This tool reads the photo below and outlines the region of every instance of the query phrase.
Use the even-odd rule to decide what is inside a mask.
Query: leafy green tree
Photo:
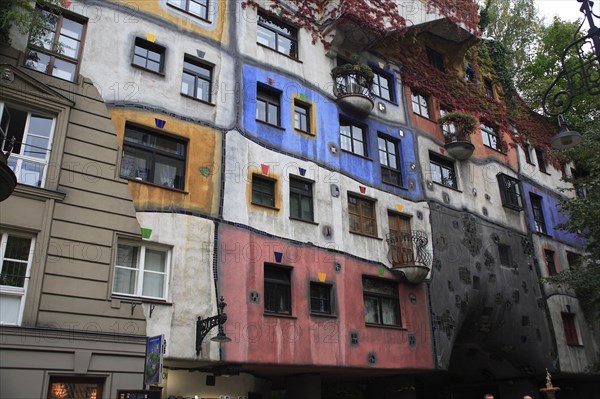
[[[34,37],[43,37],[48,29],[48,22],[45,15],[36,12],[36,2],[29,0],[4,0],[0,2],[0,45],[10,45],[10,32],[13,27],[23,34],[30,33]],[[66,0],[48,0],[40,3],[50,11],[55,14],[59,14],[61,9]]]

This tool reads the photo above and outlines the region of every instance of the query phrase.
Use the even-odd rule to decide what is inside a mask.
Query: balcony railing
[[[428,238],[426,233],[422,231],[412,231],[404,232],[391,232],[386,235],[386,240],[389,245],[388,259],[392,264],[392,270],[402,272],[409,282],[416,283],[422,282],[429,272],[432,258],[431,253],[427,250]]]
[[[372,110],[374,106],[373,97],[371,93],[372,76],[370,76],[359,69],[356,70],[332,72],[334,83],[333,91],[341,107],[350,112],[357,114],[361,117],[366,117]]]

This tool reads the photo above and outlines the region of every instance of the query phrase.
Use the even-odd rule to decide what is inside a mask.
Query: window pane
[[[143,284],[143,290],[142,295],[147,296],[160,298],[164,297],[164,289],[165,275],[156,273],[144,273]]]
[[[397,316],[397,299],[381,299],[382,311],[382,324],[387,325],[395,325],[399,324]]]
[[[300,200],[298,195],[290,195],[290,216],[293,217],[297,218],[301,218],[300,205]]]
[[[63,18],[61,30],[61,34],[81,41],[83,29],[83,25],[67,18]]]
[[[278,106],[273,104],[268,103],[268,122],[275,125],[278,125]]]
[[[117,250],[117,254],[116,265],[120,266],[132,268],[138,268],[138,253],[139,249],[135,246],[119,244]]]
[[[76,64],[64,61],[65,60],[55,59],[54,67],[52,73],[53,76],[63,79],[73,81],[75,76]]]
[[[257,120],[266,121],[266,104],[265,102],[261,100],[257,100],[256,113],[256,118]]]
[[[41,159],[46,159],[48,152],[46,149],[49,147],[49,139],[47,138],[28,135],[26,141],[26,145],[23,152],[23,155]]]
[[[302,207],[302,215],[301,217],[306,220],[313,220],[313,219],[312,198],[306,197],[303,196],[301,201]]]
[[[32,115],[30,119],[29,126],[29,133],[49,138],[52,132],[52,125],[53,119],[34,115]]]
[[[115,267],[115,273],[114,292],[135,295],[135,289],[136,277],[137,273],[136,270],[126,269]]]
[[[59,40],[59,49],[58,54],[67,57],[76,59],[78,57],[79,51],[80,42],[74,39],[60,35]]]
[[[197,93],[196,97],[205,101],[209,101],[210,99],[210,82],[200,79],[198,79],[197,86]]]
[[[371,323],[380,324],[379,314],[378,301],[376,298],[366,297],[364,298],[365,312],[365,323]]]
[[[291,40],[280,35],[278,37],[278,46],[277,50],[282,53],[285,54],[292,56],[294,55],[293,52],[293,45]]]
[[[45,164],[41,164],[28,161],[22,161],[20,173],[18,177],[18,182],[23,184],[41,187],[42,183],[43,173],[45,168]]]
[[[257,28],[257,42],[273,49],[277,48],[275,43],[276,37],[275,33],[263,27],[259,26]]]
[[[152,250],[150,249],[146,249],[145,256],[145,264],[144,266],[145,270],[160,272],[164,273],[165,271],[166,257],[166,253],[162,251]]]
[[[355,139],[353,142],[354,146],[354,153],[364,156],[364,147],[362,142],[358,140]]]
[[[0,285],[10,286],[17,287],[24,287],[25,277],[27,266],[27,262],[21,262],[5,260],[2,265],[2,270],[0,274]]]
[[[6,245],[4,253],[4,257],[14,260],[28,261],[29,256],[30,252],[31,239],[27,238],[9,235],[7,238]]]
[[[153,183],[166,187],[177,188],[184,188],[184,162],[179,160],[170,159],[163,157],[158,157],[155,164],[154,176]]]
[[[50,57],[46,54],[29,50],[27,56],[26,66],[40,72],[46,73],[47,71],[48,65],[50,61]]]
[[[14,325],[18,324],[19,316],[20,312],[20,308],[22,297],[17,295],[6,295],[0,294],[0,322],[4,324],[10,324]]]
[[[190,96],[194,96],[194,90],[195,80],[194,76],[191,75],[184,72],[183,71],[181,92],[185,94]]]

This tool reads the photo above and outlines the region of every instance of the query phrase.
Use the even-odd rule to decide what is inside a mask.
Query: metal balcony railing
[[[427,250],[428,238],[427,234],[423,231],[409,231],[407,232],[394,232],[386,234],[386,240],[390,246],[388,254],[388,258],[392,264],[392,268],[421,267],[430,267],[432,259],[431,253]]]
[[[349,72],[339,72],[332,75],[334,80],[334,94],[337,98],[348,95],[362,95],[372,100],[373,98],[371,91],[371,84],[372,78],[370,78],[365,74],[359,70]]]

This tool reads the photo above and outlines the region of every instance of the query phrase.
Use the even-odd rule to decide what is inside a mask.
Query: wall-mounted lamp
[[[562,115],[558,115],[558,121],[560,130],[559,133],[552,137],[551,143],[551,147],[558,150],[571,148],[575,146],[580,143],[581,139],[581,135],[579,132],[570,130],[569,129]]]
[[[196,355],[200,355],[202,341],[211,329],[218,326],[218,333],[215,337],[211,338],[211,341],[218,342],[229,342],[232,340],[224,334],[223,325],[227,320],[227,316],[223,309],[228,305],[224,301],[224,297],[221,297],[218,303],[218,315],[206,318],[198,317],[196,324]]]

